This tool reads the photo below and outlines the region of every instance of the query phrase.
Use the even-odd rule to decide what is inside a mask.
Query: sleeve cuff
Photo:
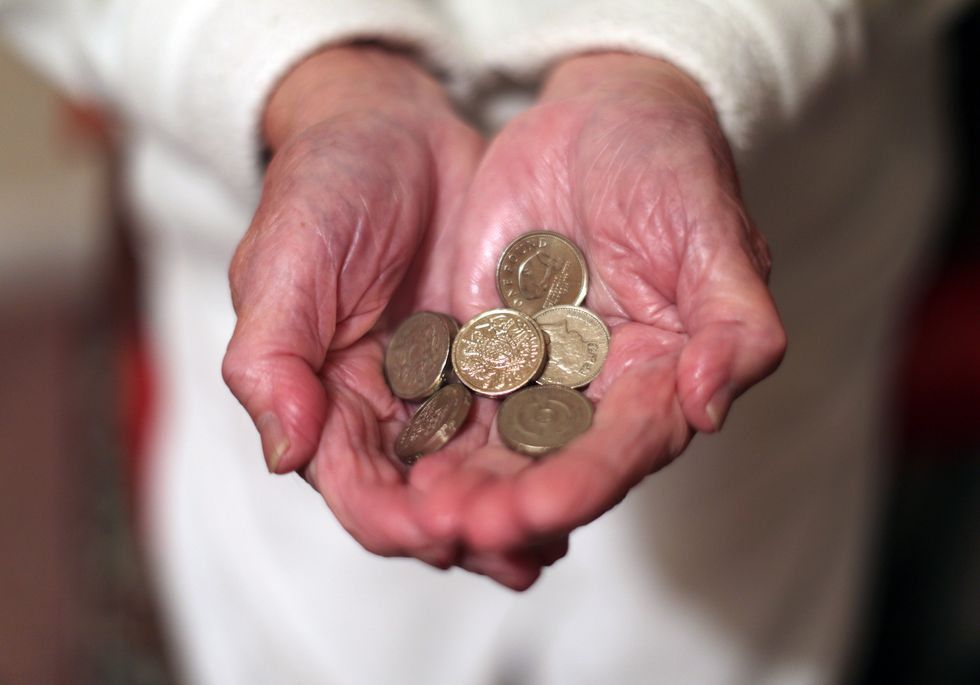
[[[261,181],[260,121],[266,100],[280,78],[297,62],[326,45],[367,38],[413,47],[435,70],[447,70],[454,65],[453,52],[435,19],[410,0],[264,0],[260,1],[222,0],[207,2],[184,2],[180,21],[168,20],[168,36],[154,38],[145,15],[138,20],[142,30],[131,31],[129,48],[136,58],[126,82],[133,84],[131,105],[143,113],[141,119],[155,122],[213,168],[236,193],[254,197]]]
[[[580,0],[556,15],[505,41],[487,43],[482,62],[489,68],[522,80],[538,78],[552,63],[575,53],[600,50],[619,50],[649,55],[671,62],[698,81],[714,103],[724,130],[734,148],[741,153],[749,149],[763,125],[792,117],[845,56],[857,50],[856,11],[848,0],[665,0]]]

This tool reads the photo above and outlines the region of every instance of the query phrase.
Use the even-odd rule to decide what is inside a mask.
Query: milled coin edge
[[[418,402],[426,400],[446,384],[448,377],[448,372],[451,365],[451,357],[455,334],[449,324],[455,323],[455,319],[443,313],[429,310],[424,310],[413,313],[404,319],[395,330],[388,342],[382,362],[383,375],[387,386],[395,397],[410,402]],[[440,374],[423,390],[416,394],[399,394],[398,390],[392,382],[388,362],[388,355],[391,348],[391,343],[400,328],[411,319],[421,315],[433,315],[441,321],[448,335],[449,344],[446,358],[443,362]]]
[[[446,445],[459,431],[465,423],[472,409],[473,403],[473,395],[466,387],[459,383],[451,383],[441,388],[418,407],[400,431],[394,442],[393,447],[395,454],[404,465],[411,466],[423,456],[437,451]],[[463,392],[463,403],[465,407],[453,416],[459,416],[456,428],[450,432],[446,432],[445,422],[440,429],[426,440],[424,446],[418,451],[399,451],[398,446],[401,439],[416,416],[431,402],[435,401],[440,392],[455,392],[449,389],[459,385]]]

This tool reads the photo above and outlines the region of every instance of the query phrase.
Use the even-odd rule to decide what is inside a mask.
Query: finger
[[[477,398],[464,426],[441,451],[421,458],[411,469],[408,476],[410,483],[418,493],[423,526],[435,539],[447,542],[458,539],[466,504],[477,489],[497,475],[513,473],[526,465],[512,453],[487,445],[497,410],[497,403],[487,399]]]
[[[320,332],[315,332],[297,309],[307,306],[284,295],[282,306],[272,307],[257,303],[240,316],[223,362],[222,373],[226,384],[248,412],[260,433],[263,451],[269,471],[276,473],[288,472],[303,466],[312,458],[319,441],[327,407],[327,397],[317,371],[323,362],[325,351]]]
[[[469,497],[491,478],[490,474],[481,469],[467,468],[459,463],[468,455],[460,453],[430,458],[430,462],[457,462],[434,484],[429,486],[426,492],[420,495],[420,507],[422,511],[422,524],[427,532],[437,540],[448,541],[456,539],[462,520],[462,514]],[[416,477],[412,474],[413,482]]]
[[[543,566],[551,566],[566,556],[569,550],[569,538],[563,535],[559,540],[543,545],[537,550],[539,560]]]
[[[687,246],[678,286],[678,308],[685,326],[691,337],[680,357],[678,368],[678,390],[685,416],[692,426],[701,431],[712,432],[721,428],[734,398],[749,387],[774,371],[785,352],[786,338],[777,310],[766,283],[768,272],[768,256],[759,254],[761,239],[754,231],[732,231],[724,232],[725,237],[694,240]],[[746,221],[738,212],[732,212],[729,221]]]
[[[548,456],[511,479],[501,479],[481,492],[466,511],[465,541],[472,549],[487,551],[506,549],[560,536],[593,520],[622,500],[628,491],[647,475],[667,463],[680,452],[690,435],[675,393],[672,358],[634,363],[608,390],[597,410],[590,430],[553,455]]]
[[[428,565],[440,570],[447,570],[459,564],[461,557],[461,552],[457,545],[451,544],[444,544],[425,549],[420,550],[415,553],[415,557],[419,559]]]
[[[540,576],[542,571],[542,564],[535,551],[522,550],[498,553],[476,553],[472,552],[464,554],[460,562],[460,567],[471,572],[486,576],[500,584],[513,590],[520,592],[524,591],[531,587]]]
[[[362,395],[363,383],[355,391],[334,377],[348,379],[346,373],[334,374],[327,372],[327,389],[332,399],[323,427],[323,434],[331,437],[322,443],[314,460],[314,467],[306,472],[340,524],[368,551],[381,556],[405,556],[416,557],[436,567],[445,568],[456,561],[455,544],[443,544],[427,534],[421,525],[417,493],[406,481],[386,452],[387,437],[383,436],[377,406]],[[346,369],[357,360],[345,359],[341,363]]]
[[[466,570],[490,577],[497,582],[515,591],[523,591],[529,588],[540,576],[544,568],[553,565],[567,554],[569,547],[568,536],[562,536],[558,539],[526,548],[501,552],[466,552],[460,558],[458,564]]]
[[[457,467],[446,470],[442,478],[430,485],[425,492],[420,506],[423,526],[435,539],[447,542],[458,539],[465,520],[465,511],[473,500],[478,499],[480,491],[499,480],[512,478],[517,472],[527,467],[527,461],[499,445],[484,446],[477,452],[462,452],[452,457]]]
[[[412,552],[414,557],[439,570],[447,570],[452,567],[458,565],[461,557],[461,552],[457,544],[447,543],[445,544],[436,544],[430,547],[417,549]],[[317,490],[316,460],[311,460],[309,464],[296,472],[312,487]],[[555,552],[554,548],[550,548],[541,554],[547,559],[551,559]],[[548,565],[554,561],[547,561]],[[554,557],[556,561],[560,556]]]
[[[362,547],[371,553],[386,557],[401,556],[416,557],[442,569],[452,564],[456,556],[450,545],[441,545],[428,536],[420,525],[416,499],[410,489],[384,455],[367,445],[354,451],[346,440],[337,439],[327,453],[317,454],[318,465],[314,473],[315,486],[338,521]],[[333,429],[329,416],[326,430]]]

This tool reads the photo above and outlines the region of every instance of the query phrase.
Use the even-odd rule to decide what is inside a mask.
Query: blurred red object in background
[[[918,450],[917,447],[935,448],[974,445],[980,442],[980,259],[956,261],[943,271],[938,281],[927,293],[912,322],[898,377],[898,416],[902,442],[907,447],[906,454],[958,454],[955,450],[946,452],[941,449]]]

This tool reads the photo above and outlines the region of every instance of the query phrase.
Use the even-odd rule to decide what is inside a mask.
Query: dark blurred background
[[[891,489],[884,521],[884,535],[875,574],[875,595],[867,627],[867,643],[854,683],[879,685],[888,683],[969,685],[980,683],[980,11],[974,10],[949,31],[948,86],[956,186],[943,227],[941,248],[931,282],[911,308],[904,327],[896,333],[904,354],[893,378],[895,404],[891,407],[895,431]]]
[[[141,355],[138,279],[127,237],[125,209],[118,203],[111,121],[82,103],[68,103],[4,51],[0,56],[0,377],[0,685],[46,683],[173,683],[140,548],[139,522],[135,503],[139,477],[140,427],[148,414],[151,378]],[[973,12],[951,30],[948,76],[958,184],[942,233],[942,250],[929,285],[909,307],[907,319],[895,338],[904,353],[894,375],[891,489],[875,569],[871,607],[852,681],[855,685],[917,683],[980,684],[980,13]]]

